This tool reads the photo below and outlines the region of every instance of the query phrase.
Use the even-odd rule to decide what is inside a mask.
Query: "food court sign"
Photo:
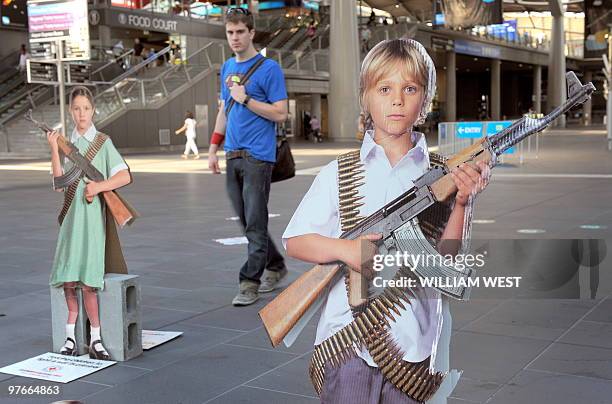
[[[187,30],[188,22],[181,19],[177,19],[157,14],[136,12],[131,12],[123,10],[105,9],[107,10],[100,10],[102,17],[101,24],[124,28],[136,29],[146,31],[155,31],[172,33],[177,32],[184,32]]]
[[[118,22],[122,25],[126,25],[144,30],[165,31],[177,31],[177,21],[163,19],[158,17],[153,17],[141,15],[129,14],[122,13],[118,15]]]

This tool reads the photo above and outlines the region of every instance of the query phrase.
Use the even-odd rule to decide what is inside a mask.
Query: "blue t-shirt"
[[[276,123],[256,114],[243,105],[235,103],[227,118],[225,145],[225,151],[246,150],[254,157],[260,160],[271,162],[276,162]],[[274,61],[267,58],[250,77],[246,85],[246,94],[255,100],[268,103],[273,103],[288,98],[282,68]],[[236,62],[235,58],[228,59],[221,68],[221,98],[227,108],[232,98],[230,92],[231,85],[244,77],[251,66],[263,56],[259,54],[244,62]]]

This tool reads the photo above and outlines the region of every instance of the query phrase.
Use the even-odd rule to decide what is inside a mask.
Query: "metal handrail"
[[[166,54],[171,51],[171,46],[169,46],[149,57],[126,71],[112,80],[110,83],[115,84],[126,78],[136,72],[142,69],[155,60],[161,56]]]
[[[0,106],[0,113],[4,112],[4,110],[8,109],[14,104],[18,102],[23,98],[31,96],[31,94],[41,88],[42,85],[36,85],[25,92],[21,94],[16,97],[12,98],[8,104],[4,106]]]
[[[120,60],[133,53],[134,53],[134,49],[130,49],[130,50],[119,56],[110,60],[105,64],[98,68],[92,72],[91,71],[91,75],[97,74],[98,73],[109,66],[110,66],[116,63]]]
[[[16,109],[10,114],[4,118],[0,119],[0,127],[4,126],[8,122],[18,116],[22,114],[24,110],[29,109],[35,107],[34,101],[32,98],[32,94],[33,90],[29,91],[20,98],[24,98],[25,97],[29,98],[30,103],[29,104]],[[37,96],[41,97],[43,93],[41,93]],[[35,88],[36,89],[43,86],[41,85]],[[49,93],[48,89],[46,93]]]
[[[215,67],[210,57],[211,56],[206,53],[210,47],[216,44],[223,45],[222,43],[211,41],[186,58],[184,62],[179,65],[175,65],[164,71],[154,77],[148,78],[126,77],[114,83],[109,83],[109,87],[97,94],[95,98],[98,99],[109,96],[117,101],[121,105],[120,109],[115,109],[111,106],[110,116],[119,110],[126,108],[126,104],[124,101],[124,96],[136,90],[140,93],[138,97],[141,101],[140,105],[144,106],[148,104],[145,89],[145,83],[160,82],[162,86],[163,95],[167,96],[169,92],[166,87],[163,79],[168,75],[182,68],[185,69],[186,83],[192,80],[186,69],[186,63],[198,56],[205,51],[208,64],[208,70]],[[121,91],[120,87],[127,83],[132,83],[127,92]],[[156,55],[157,58],[162,52]]]

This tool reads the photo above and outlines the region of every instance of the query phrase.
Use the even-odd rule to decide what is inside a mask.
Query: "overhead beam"
[[[561,0],[548,0],[548,1],[550,8],[551,13],[553,17],[559,17],[563,15],[563,6]]]

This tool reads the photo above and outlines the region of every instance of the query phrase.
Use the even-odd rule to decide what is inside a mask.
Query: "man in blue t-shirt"
[[[259,293],[272,291],[287,272],[283,257],[274,244],[268,232],[268,212],[267,205],[269,196],[272,170],[276,157],[276,123],[285,121],[287,117],[287,96],[282,69],[276,62],[266,58],[245,82],[244,78],[251,67],[263,57],[253,47],[254,27],[253,17],[248,10],[240,8],[229,8],[225,19],[226,35],[230,46],[235,55],[224,63],[220,71],[221,89],[220,107],[209,149],[209,168],[215,173],[220,173],[216,151],[224,138],[227,164],[226,184],[230,200],[241,222],[248,240],[248,260],[241,268],[239,292],[232,303],[238,307],[254,303],[259,297]],[[228,114],[227,109],[233,100],[234,104]]]

